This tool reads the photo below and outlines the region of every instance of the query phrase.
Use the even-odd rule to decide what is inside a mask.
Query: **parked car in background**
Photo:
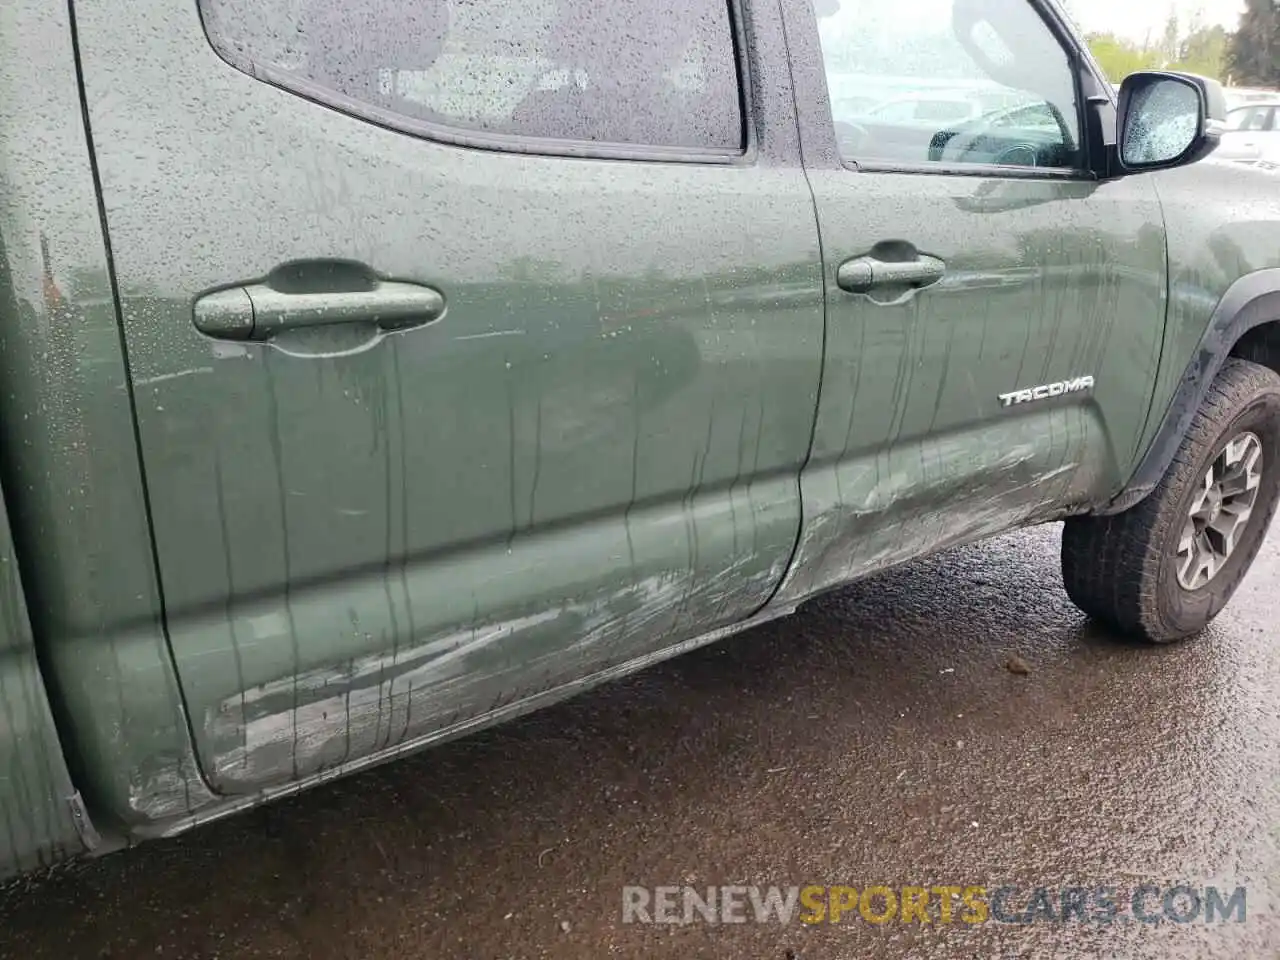
[[[868,103],[851,115],[860,122],[875,124],[902,124],[931,126],[963,124],[987,115],[1027,105],[1027,96],[1016,91],[995,87],[988,90],[925,90],[915,91]],[[833,113],[841,118],[840,105],[848,101],[834,100]]]
[[[1227,117],[1227,130],[1215,155],[1218,159],[1249,163],[1257,163],[1263,161],[1280,162],[1280,95],[1273,101],[1253,103],[1231,110]]]
[[[1254,103],[1271,101],[1280,97],[1280,91],[1251,88],[1241,88],[1236,87],[1225,89],[1228,111]]]
[[[964,122],[982,114],[982,107],[976,100],[962,95],[948,95],[944,93],[922,93],[901,96],[879,104],[866,111],[862,116],[866,121],[900,124],[904,123],[945,124]]]

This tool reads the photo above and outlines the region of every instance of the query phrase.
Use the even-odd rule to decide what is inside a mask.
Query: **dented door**
[[[367,762],[506,714],[754,613],[778,586],[800,525],[798,474],[809,445],[821,365],[822,315],[819,246],[787,96],[757,105],[738,157],[560,155],[540,144],[473,143],[311,98],[218,56],[193,2],[85,0],[76,4],[88,106],[119,290],[169,636],[205,777],[221,793],[247,793]],[[222,3],[220,16],[258,15],[270,5]],[[764,89],[786,93],[785,60],[777,58]]]
[[[788,12],[808,171],[816,199],[823,243],[828,325],[826,359],[813,453],[802,482],[806,519],[798,556],[778,599],[789,602],[932,550],[994,534],[1102,500],[1119,489],[1137,459],[1162,343],[1166,297],[1165,233],[1158,197],[1150,177],[1099,183],[1083,170],[1087,142],[1072,58],[1028,0],[992,0],[1007,35],[989,34],[1030,64],[1036,92],[1005,89],[983,77],[952,34],[952,0],[912,0],[908,17],[900,0],[825,0],[812,9],[796,4]],[[838,86],[843,71],[890,86],[910,72],[920,102],[989,111],[977,129],[951,119],[891,127],[842,112]],[[1029,149],[1053,167],[1013,166]]]

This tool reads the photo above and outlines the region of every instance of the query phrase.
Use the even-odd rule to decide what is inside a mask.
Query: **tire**
[[[1112,516],[1081,516],[1065,521],[1062,543],[1062,574],[1067,595],[1083,612],[1115,629],[1158,643],[1176,642],[1201,632],[1227,604],[1247,573],[1264,540],[1280,498],[1280,376],[1265,366],[1230,358],[1214,380],[1164,478],[1150,495],[1131,509]],[[1236,523],[1233,548],[1218,537],[1188,540],[1190,515],[1195,508],[1201,521]],[[1229,480],[1218,492],[1229,491],[1226,500],[1206,491],[1206,476],[1211,468]],[[1259,471],[1256,493],[1240,492],[1242,476]],[[1225,545],[1215,551],[1199,549],[1200,543]],[[1249,505],[1247,520],[1233,520]],[[1257,457],[1251,436],[1262,448]],[[1247,469],[1247,463],[1260,464],[1256,471]]]

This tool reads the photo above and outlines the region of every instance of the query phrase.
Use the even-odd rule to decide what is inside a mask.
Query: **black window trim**
[[[1093,75],[1096,84],[1097,77],[1087,60],[1082,57],[1079,42],[1059,11],[1050,3],[1043,0],[1023,0],[1030,5],[1066,55],[1068,69],[1072,71],[1076,105],[1079,167],[1027,167],[980,163],[965,164],[921,161],[900,162],[875,160],[859,161],[840,157],[841,165],[852,172],[876,174],[890,173],[941,176],[960,176],[992,179],[1096,182],[1099,178],[1096,172],[1093,138],[1089,134],[1089,108],[1091,99],[1084,90],[1085,74]],[[830,120],[834,130],[834,116]]]
[[[237,53],[214,38],[205,21],[203,0],[196,0],[197,13],[204,36],[216,55],[239,73],[314,104],[394,132],[445,145],[497,153],[579,159],[594,159],[727,166],[753,166],[760,154],[752,98],[752,75],[742,7],[744,0],[724,0],[729,17],[738,85],[738,103],[743,141],[735,151],[712,148],[660,146],[526,136],[474,131],[410,117],[348,96],[309,79]]]

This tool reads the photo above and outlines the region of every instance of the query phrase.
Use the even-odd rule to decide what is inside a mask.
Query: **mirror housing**
[[[1128,75],[1121,85],[1118,102],[1116,156],[1119,172],[1126,174],[1173,168],[1196,162],[1208,156],[1217,147],[1226,128],[1227,103],[1223,87],[1218,81],[1193,74],[1157,71],[1143,71]],[[1163,137],[1153,138],[1151,133],[1162,124],[1174,124],[1186,130],[1173,130]],[[1152,106],[1162,100],[1176,108],[1177,113]]]

